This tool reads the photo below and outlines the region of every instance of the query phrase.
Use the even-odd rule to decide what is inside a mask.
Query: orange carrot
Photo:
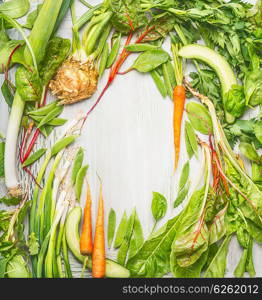
[[[92,256],[92,276],[95,278],[103,278],[105,275],[106,262],[105,259],[106,259],[105,254],[105,246],[104,225],[104,202],[102,192],[102,184],[100,184],[100,190],[99,201],[98,212],[95,231],[94,244]]]
[[[173,97],[174,103],[173,123],[174,129],[174,137],[175,157],[175,171],[179,163],[180,148],[181,129],[181,125],[183,116],[184,108],[186,97],[185,87],[182,85],[177,85],[174,89]]]
[[[84,216],[82,228],[82,231],[80,239],[80,251],[82,255],[91,255],[93,249],[92,236],[92,229],[91,210],[91,206],[92,202],[91,197],[91,192],[89,184],[87,182],[87,190],[86,203],[84,211]]]

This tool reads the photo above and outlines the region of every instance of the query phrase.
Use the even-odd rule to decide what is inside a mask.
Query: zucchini
[[[83,263],[86,257],[81,255],[79,246],[80,242],[79,230],[79,226],[82,214],[82,208],[78,206],[74,208],[69,212],[66,222],[65,227],[66,240],[69,248],[73,254],[79,262]],[[106,259],[106,277],[111,278],[126,278],[130,277],[130,273],[128,269],[109,259]],[[91,269],[92,265],[91,260],[88,260],[88,268]]]
[[[184,58],[200,60],[206,64],[214,70],[219,78],[222,88],[222,92],[223,98],[226,93],[232,88],[232,85],[237,85],[237,80],[235,75],[232,69],[229,64],[224,57],[219,54],[215,51],[206,46],[201,45],[197,44],[191,44],[180,48],[179,55]],[[229,113],[225,111],[226,119],[227,123],[234,123],[235,117]]]

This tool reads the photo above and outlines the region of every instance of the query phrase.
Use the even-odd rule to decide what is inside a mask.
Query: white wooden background
[[[125,209],[129,215],[133,207],[137,208],[138,214],[143,226],[145,237],[150,232],[153,222],[150,209],[153,190],[165,195],[168,200],[169,206],[167,216],[163,222],[175,215],[176,211],[171,207],[175,198],[181,166],[187,161],[187,157],[184,142],[182,142],[181,160],[178,174],[172,178],[174,156],[173,145],[173,135],[172,124],[173,104],[168,98],[162,99],[150,76],[140,74],[134,71],[122,76],[118,76],[86,123],[85,128],[77,143],[86,149],[86,162],[90,165],[88,176],[91,185],[93,200],[93,212],[96,216],[99,185],[96,172],[101,176],[103,183],[103,191],[105,203],[106,223],[111,206],[117,213],[117,225]],[[78,113],[88,111],[106,82],[108,73],[105,74],[99,84],[97,93],[89,100],[65,108],[63,117],[70,119]],[[228,258],[227,276],[232,276],[241,254],[241,250],[237,243],[234,239],[230,246]],[[0,132],[5,133],[7,125],[8,109],[3,99],[0,100]],[[255,243],[254,250],[254,258],[257,276],[262,276],[261,253],[261,247]],[[64,37],[71,38],[71,20],[69,14],[65,20],[59,34]],[[197,178],[200,164],[196,159],[192,159],[190,176],[193,182]],[[77,3],[77,15],[80,16],[86,9],[81,3]],[[131,64],[136,55],[131,55],[123,67],[123,71]],[[31,2],[33,8],[42,1],[36,0]],[[89,2],[94,5],[101,2],[100,0],[90,0]],[[78,271],[80,266],[76,261],[73,268]],[[187,66],[186,73],[190,72],[193,67]],[[108,251],[108,256],[114,257],[113,251]],[[0,75],[0,85],[4,76]],[[167,42],[166,49],[170,46]]]

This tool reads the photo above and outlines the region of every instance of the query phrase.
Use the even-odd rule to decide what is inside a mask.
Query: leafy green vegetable
[[[177,197],[174,202],[174,208],[178,207],[184,200],[188,194],[190,186],[190,182],[189,182],[180,190],[179,191]]]
[[[244,89],[246,100],[246,104],[248,104],[254,106],[261,104],[262,104],[262,70],[258,69],[248,73],[246,73],[246,75],[244,83]]]
[[[0,203],[2,203],[6,205],[7,206],[14,206],[18,205],[21,201],[21,198],[11,197],[2,197],[4,198],[0,198]]]
[[[9,85],[7,80],[5,80],[2,85],[1,87],[1,91],[4,98],[6,102],[9,107],[12,107],[12,105],[14,98],[14,90],[9,86],[11,85]]]
[[[32,29],[35,21],[39,13],[39,12],[43,5],[42,4],[38,4],[36,9],[27,15],[26,23],[23,27],[27,28],[28,29]]]
[[[7,68],[8,63],[10,63],[9,66],[10,68],[13,64],[11,60],[11,62],[9,62],[9,58],[11,54],[18,46],[22,44],[22,42],[20,41],[14,40],[10,40],[3,44],[1,48],[0,49],[0,73],[4,73]]]
[[[209,265],[204,275],[205,278],[223,278],[225,274],[227,257],[229,244],[231,239],[231,236],[227,236],[224,240],[222,244],[220,246],[213,259]]]
[[[57,106],[44,117],[42,119],[38,125],[37,127],[40,128],[44,126],[61,114],[63,110],[63,106]]]
[[[247,158],[252,161],[258,163],[256,164],[261,164],[262,162],[261,158],[258,154],[256,150],[252,144],[244,142],[241,142],[239,146],[239,148],[242,154]]]
[[[71,43],[69,39],[64,39],[60,37],[53,37],[48,43],[44,58],[43,59],[40,66],[40,76],[44,85],[47,85],[51,79],[52,79],[59,67],[61,65],[68,55],[71,47]]]
[[[132,277],[141,278],[159,278],[161,277],[170,271],[170,263],[171,245],[175,236],[177,227],[177,223],[179,216],[177,216],[170,220],[157,232],[146,241],[136,254],[135,256],[130,259],[127,263],[127,267],[130,271]]]
[[[157,50],[152,50],[146,51],[139,55],[132,66],[131,69],[135,69],[143,73],[149,72],[155,69],[159,66],[163,64],[168,61],[169,57],[169,55],[166,51],[159,49],[155,49]]]
[[[238,85],[233,85],[229,91],[224,95],[224,101],[226,110],[234,116],[238,118],[242,116],[244,112],[246,107],[246,103],[245,98],[243,87]]]
[[[14,19],[19,18],[25,15],[28,11],[30,7],[30,3],[29,0],[10,0],[3,3],[0,3],[0,12],[4,13],[5,14]]]
[[[191,101],[186,106],[186,110],[188,114],[188,117],[194,129],[202,133],[203,134],[208,134],[212,133],[212,121],[208,111],[204,106],[198,103]]]
[[[167,201],[165,197],[159,193],[155,192],[153,192],[153,197],[151,207],[152,214],[156,222],[157,222],[165,216],[167,209]]]
[[[25,67],[21,66],[17,69],[16,74],[16,85],[17,91],[24,102],[25,101],[38,101],[41,99],[42,91],[42,86],[41,81],[36,71],[32,69],[26,69]]]

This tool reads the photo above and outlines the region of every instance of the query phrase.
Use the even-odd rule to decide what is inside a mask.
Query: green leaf
[[[2,197],[4,198],[0,198],[0,203],[2,203],[6,205],[7,206],[16,206],[21,202],[21,198],[11,197]]]
[[[203,134],[211,134],[213,131],[212,121],[209,113],[207,109],[202,105],[198,103],[191,101],[186,106],[186,110],[188,114],[188,117],[194,129],[198,131]]]
[[[185,134],[187,139],[186,143],[189,143],[189,145],[185,145],[189,148],[188,150],[189,154],[188,154],[191,159],[191,157],[190,156],[193,150],[193,155],[194,153],[197,158],[198,156],[198,146],[197,137],[192,126],[190,122],[186,121],[185,124]]]
[[[38,15],[41,8],[42,8],[43,4],[38,4],[36,9],[27,15],[26,23],[23,27],[28,29],[32,29],[36,19]]]
[[[60,66],[64,61],[67,57],[71,48],[71,41],[68,39],[64,39],[60,37],[53,37],[48,43],[46,50],[45,55],[40,65],[40,78],[41,78],[44,85],[47,85],[49,82],[53,77]]]
[[[242,116],[246,108],[246,104],[244,92],[243,87],[238,85],[233,85],[231,89],[224,95],[224,100],[226,111],[238,118]]]
[[[190,141],[187,133],[185,129],[185,142],[187,153],[190,160],[192,158],[194,154],[194,150],[192,148],[191,143]]]
[[[217,252],[212,261],[209,265],[204,275],[205,278],[223,278],[225,274],[227,258],[229,244],[231,239],[231,236],[227,236],[224,240],[223,242],[220,246]]]
[[[40,101],[42,94],[42,84],[40,79],[36,71],[32,69],[29,70],[22,66],[21,66],[17,69],[16,74],[16,85],[17,91],[21,97],[23,101],[34,101],[32,102]]]
[[[195,263],[204,252],[208,249],[208,245],[209,235],[208,229],[205,223],[203,214],[206,201],[205,186],[202,189],[194,192],[181,217],[179,221],[179,225],[176,236],[172,244],[172,252],[174,252],[178,265],[182,267],[187,267]]]
[[[11,89],[9,85],[6,80],[5,80],[2,85],[1,88],[2,94],[6,102],[10,109],[12,106],[12,105],[14,97],[14,93],[13,89]]]
[[[107,233],[108,243],[108,247],[110,248],[112,244],[114,238],[116,223],[116,214],[115,212],[111,207],[108,219],[108,229]]]
[[[206,252],[202,254],[200,258],[192,265],[188,267],[182,267],[177,264],[176,258],[173,252],[171,254],[170,258],[170,262],[171,270],[175,278],[200,278],[201,272],[201,271],[206,263],[208,255],[208,251],[206,251]]]
[[[156,222],[163,218],[165,216],[167,209],[167,201],[165,197],[159,193],[155,192],[153,192],[153,197],[151,207],[152,214]]]
[[[169,55],[166,51],[159,49],[155,50],[152,50],[144,52],[138,56],[131,68],[131,69],[135,69],[143,73],[149,72],[155,69],[159,66],[163,64],[168,61],[169,57]]]
[[[239,148],[241,152],[245,157],[254,162],[261,165],[262,161],[256,150],[252,144],[244,142],[242,142],[239,144]]]
[[[189,177],[190,167],[189,161],[187,161],[184,165],[182,169],[179,183],[179,191],[183,189],[185,186],[187,182]]]
[[[227,211],[227,204],[223,209],[219,211],[213,219],[213,220],[210,226],[209,227],[209,243],[210,245],[215,243],[221,239],[226,233],[225,215]]]
[[[123,242],[127,227],[127,216],[125,211],[122,217],[116,233],[116,236],[114,244],[114,248],[119,248]]]
[[[42,148],[38,150],[29,157],[26,160],[22,165],[22,167],[26,167],[33,164],[35,162],[39,159],[46,153],[47,149],[46,148]]]
[[[0,73],[4,73],[7,68],[8,62],[9,64],[9,68],[13,66],[13,58],[11,62],[9,62],[9,58],[11,54],[15,49],[16,48],[24,42],[20,41],[14,40],[10,40],[6,42],[0,47]],[[16,53],[18,50],[17,48]]]
[[[177,197],[174,202],[174,208],[178,207],[184,200],[188,194],[190,186],[190,182],[189,182],[180,190],[179,191]]]
[[[174,218],[168,221],[165,225],[146,241],[136,254],[135,256],[130,259],[127,263],[127,267],[130,271],[132,277],[139,278],[160,278],[167,273],[170,272],[170,263],[171,245],[177,231],[177,222],[180,216],[179,215]]]
[[[262,145],[262,121],[260,121],[258,122],[254,125],[254,133],[256,137]]]
[[[262,71],[258,69],[251,72],[246,73],[246,75],[244,83],[244,89],[246,100],[246,104],[249,105],[247,104],[254,106],[261,104],[262,104]]]
[[[0,142],[0,179],[2,176],[3,178],[5,174],[4,173],[4,158],[5,148],[5,144],[4,142]]]
[[[4,13],[5,14],[14,19],[20,18],[26,14],[29,10],[30,8],[30,4],[29,0],[9,0],[11,1],[7,1],[1,4],[0,5],[0,12]]]

